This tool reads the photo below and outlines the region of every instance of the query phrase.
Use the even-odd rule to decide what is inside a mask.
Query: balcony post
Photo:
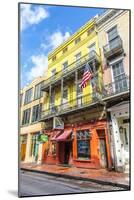
[[[78,78],[78,72],[79,71],[75,70],[75,81],[76,93],[76,104],[78,104],[77,99],[77,90]]]
[[[49,108],[50,110],[51,102],[51,94],[52,96],[51,91],[51,85],[50,83],[49,90]]]
[[[63,77],[61,80],[61,106],[63,102]]]

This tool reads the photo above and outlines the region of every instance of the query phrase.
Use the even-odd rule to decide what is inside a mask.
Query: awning
[[[72,131],[70,130],[66,131],[64,131],[61,135],[56,138],[57,143],[59,141],[63,141],[67,140],[67,139],[70,135]]]
[[[57,137],[61,134],[61,131],[56,131],[58,132],[55,132],[54,136],[49,140],[54,141],[55,141]]]

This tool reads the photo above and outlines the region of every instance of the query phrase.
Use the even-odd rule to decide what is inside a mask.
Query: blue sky
[[[104,9],[75,7],[59,6],[42,5],[32,4],[21,4],[20,7],[20,57],[21,71],[20,69],[21,75],[21,87],[23,87],[29,83],[35,78],[42,75],[46,72],[47,68],[47,57],[50,52],[58,46],[69,38],[69,37],[89,20],[97,14],[103,13]]]

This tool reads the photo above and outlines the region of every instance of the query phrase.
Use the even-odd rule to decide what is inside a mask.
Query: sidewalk
[[[112,185],[127,188],[125,189],[129,189],[129,174],[121,173],[112,171],[108,171],[104,169],[87,169],[72,167],[65,167],[56,165],[40,164],[41,165],[33,164],[21,164],[21,169],[31,171],[42,173],[44,173],[57,176],[65,177],[73,179],[87,180],[99,183],[108,185]]]

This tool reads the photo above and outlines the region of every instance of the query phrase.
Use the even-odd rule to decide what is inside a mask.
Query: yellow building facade
[[[47,102],[44,106],[44,110],[49,111],[44,113],[45,115],[49,114],[50,108],[56,106],[59,110],[58,106],[62,104],[66,104],[65,107],[74,107],[78,104],[77,100],[81,101],[80,96],[83,96],[82,100],[85,104],[90,102],[90,100],[92,104],[92,93],[93,93],[90,81],[85,89],[81,90],[80,85],[82,79],[82,75],[84,72],[84,65],[88,63],[91,71],[93,75],[97,77],[98,85],[101,91],[102,79],[101,56],[99,47],[97,31],[94,18],[81,28],[64,43],[53,51],[53,52],[49,54],[48,59],[48,70],[46,79],[44,87],[44,91],[50,91],[46,101]],[[76,93],[79,91],[79,98]],[[90,98],[86,98],[90,96]],[[77,81],[77,86],[76,84]]]

